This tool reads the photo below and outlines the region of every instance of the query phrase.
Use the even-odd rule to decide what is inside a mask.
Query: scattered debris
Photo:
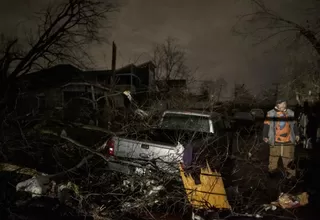
[[[308,198],[309,200],[309,196],[308,193],[304,192],[297,195],[294,195],[286,193],[281,193],[277,201],[273,202],[270,204],[265,205],[265,210],[270,210],[270,209],[274,211],[275,210],[279,207],[285,209],[290,209],[299,207],[307,205],[309,203]]]
[[[131,92],[127,90],[122,93],[127,97],[130,102],[132,101],[132,99]]]
[[[124,212],[129,212],[135,209],[139,209],[142,207],[150,207],[158,203],[159,201],[159,192],[165,189],[165,187],[157,181],[152,179],[143,179],[143,181],[136,182],[132,179],[129,180],[124,180],[123,183],[123,191],[128,190],[135,191],[141,193],[143,196],[140,198],[136,198],[133,200],[125,201],[122,205],[122,209],[120,209]]]
[[[141,109],[137,109],[134,111],[135,115],[139,116],[141,118],[145,118],[149,116],[147,112]]]
[[[58,198],[62,203],[61,198],[66,194],[65,191],[72,191],[77,197],[81,197],[79,186],[69,181],[66,184],[64,183],[57,184],[52,178],[56,175],[50,175],[43,173],[39,172],[36,170],[25,167],[21,167],[17,165],[5,163],[0,163],[0,171],[11,172],[22,174],[28,176],[32,177],[19,183],[16,185],[16,192],[26,192],[31,194],[32,198],[44,196],[48,196],[54,198]]]
[[[38,197],[42,195],[46,194],[50,187],[50,183],[49,179],[44,176],[38,175],[40,176],[34,176],[31,178],[17,184],[16,187],[16,191],[22,191],[27,192],[32,194],[32,197]]]
[[[221,174],[219,172],[211,170],[211,169],[207,162],[207,166],[205,168],[201,168],[201,173],[194,175],[188,175],[184,170],[180,163],[180,175],[182,179],[185,190],[189,201],[193,208],[200,209],[208,209],[208,207],[214,207],[221,210],[230,210],[231,208],[229,203]]]
[[[271,204],[282,208],[285,209],[297,208],[298,207],[307,205],[308,203],[309,196],[308,193],[304,192],[297,195],[294,195],[286,193],[281,193],[278,199],[278,201],[274,202],[271,203]]]
[[[268,211],[269,210],[273,211],[277,210],[277,206],[270,204],[265,204],[264,206],[263,204],[264,210],[264,211]]]

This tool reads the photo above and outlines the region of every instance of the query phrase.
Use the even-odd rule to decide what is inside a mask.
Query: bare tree
[[[17,79],[35,69],[44,68],[63,62],[73,63],[78,66],[82,65],[84,60],[89,57],[86,46],[93,42],[101,42],[104,38],[100,32],[101,28],[106,27],[110,14],[118,9],[118,4],[112,0],[65,0],[58,4],[49,5],[46,9],[35,14],[38,22],[37,30],[35,35],[28,36],[27,45],[19,45],[18,43],[22,40],[17,37],[12,39],[7,39],[3,36],[1,40],[0,69],[1,78],[0,85],[0,109],[4,109],[8,104],[10,100],[14,102],[17,91],[16,85]]]
[[[252,104],[254,102],[255,98],[245,84],[235,84],[234,93],[234,98],[235,102],[237,102],[241,104]]]
[[[186,78],[190,75],[190,71],[186,64],[186,54],[182,47],[179,44],[177,39],[171,37],[167,37],[164,43],[158,44],[154,47],[152,54],[153,61],[156,66],[156,76],[157,80],[165,80]]]
[[[223,78],[218,78],[218,79],[210,81],[206,81],[201,84],[201,94],[204,95],[209,96],[207,97],[211,100],[213,99],[216,101],[220,101],[222,94],[226,89],[227,87],[227,83],[225,79]]]
[[[274,104],[276,100],[277,93],[276,89],[272,87],[271,88],[267,87],[269,88],[265,88],[259,93],[258,102],[261,104]]]
[[[282,16],[275,11],[268,7],[266,5],[263,0],[249,0],[252,4],[254,8],[253,12],[248,14],[242,15],[240,19],[241,24],[245,24],[242,22],[249,22],[250,26],[247,30],[243,30],[246,28],[241,28],[242,30],[235,30],[236,33],[244,34],[245,36],[249,35],[253,35],[258,36],[259,39],[258,44],[266,41],[272,38],[281,34],[286,34],[291,32],[296,34],[291,36],[286,35],[283,40],[285,42],[290,42],[290,37],[294,36],[293,42],[297,42],[301,37],[311,44],[312,48],[320,55],[320,41],[319,37],[320,23],[319,17],[317,12],[320,6],[318,1],[312,0],[312,6],[300,15],[307,14],[310,19],[302,21],[299,21],[299,16],[295,16],[296,20],[288,19]]]

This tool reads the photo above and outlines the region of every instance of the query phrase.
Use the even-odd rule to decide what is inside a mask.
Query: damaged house
[[[117,69],[114,74],[112,70],[82,70],[68,64],[57,65],[51,68],[46,69],[26,75],[21,78],[21,90],[18,103],[19,105],[19,115],[42,114],[49,114],[73,121],[81,118],[104,117],[104,115],[110,113],[110,109],[124,109],[124,97],[122,93],[125,91],[130,91],[132,95],[142,94],[140,100],[146,99],[153,77],[154,65],[150,62],[137,66],[130,66],[130,68],[123,68]]]

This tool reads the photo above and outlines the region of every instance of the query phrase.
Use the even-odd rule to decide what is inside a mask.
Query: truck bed
[[[126,135],[119,136],[120,138],[133,140],[138,141],[144,141],[161,144],[170,145],[175,145],[179,142],[183,144],[187,143],[188,142],[193,139],[197,139],[208,135],[208,133],[198,132],[183,130],[163,129],[155,128],[153,129],[145,130],[137,132],[138,133],[133,133]]]
[[[115,143],[114,152],[115,157],[120,159],[129,160],[142,163],[144,162],[151,161],[155,163],[159,168],[166,169],[170,169],[170,166],[174,166],[176,168],[178,161],[182,159],[183,145],[185,144],[194,138],[198,138],[209,134],[203,134],[198,132],[194,132],[179,130],[155,129],[151,129],[131,134],[113,138]],[[163,167],[168,165],[169,167]]]

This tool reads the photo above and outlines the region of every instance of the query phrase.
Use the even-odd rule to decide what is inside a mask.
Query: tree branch
[[[58,133],[48,130],[40,130],[40,133],[44,134],[51,135],[62,138],[62,139],[66,140],[71,143],[84,150],[90,152],[90,153],[100,157],[105,161],[108,162],[108,160],[105,155],[102,154],[91,149],[90,148],[67,136],[61,135],[63,134],[59,135]]]
[[[320,41],[317,37],[318,30],[312,29],[308,26],[304,26],[293,21],[285,18],[279,15],[275,12],[270,9],[264,4],[262,0],[250,0],[256,8],[254,12],[243,15],[239,17],[239,21],[246,21],[251,23],[256,22],[263,22],[263,21],[267,22],[266,26],[262,27],[254,28],[253,31],[247,32],[242,32],[242,34],[247,35],[249,34],[252,35],[256,34],[261,31],[268,30],[274,30],[274,33],[268,35],[268,37],[265,37],[257,43],[255,45],[259,44],[274,37],[275,36],[290,31],[299,33],[302,36],[310,43],[316,52],[320,55]],[[234,32],[239,34],[242,31],[238,31],[234,26]],[[236,27],[239,23],[237,21]],[[264,35],[266,33],[261,33]]]

